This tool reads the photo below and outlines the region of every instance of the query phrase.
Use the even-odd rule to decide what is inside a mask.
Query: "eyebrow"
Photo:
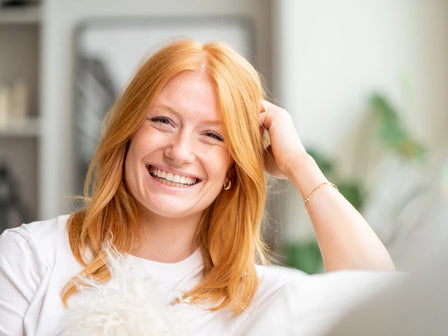
[[[165,104],[160,104],[156,105],[153,105],[152,109],[161,109],[166,110],[171,113],[175,114],[177,117],[181,117],[182,115],[182,113],[178,112],[170,106]],[[206,120],[202,123],[209,125],[219,126],[222,127],[223,125],[223,123],[221,121],[213,119],[214,120]]]

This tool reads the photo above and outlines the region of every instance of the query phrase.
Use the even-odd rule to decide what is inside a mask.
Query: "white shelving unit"
[[[28,118],[14,119],[9,120],[4,124],[0,124],[0,139],[8,137],[13,138],[38,138],[41,136],[40,117],[37,116],[27,117]]]
[[[41,17],[41,9],[37,4],[32,6],[13,8],[0,8],[0,24],[23,24],[36,23],[36,24],[40,23]]]
[[[9,8],[0,7],[0,87],[10,87],[17,81],[24,83],[26,88],[26,112],[25,117],[3,116],[0,125],[0,165],[7,168],[15,187],[15,192],[22,205],[18,215],[14,210],[10,216],[0,218],[0,231],[4,228],[18,225],[25,221],[30,221],[38,216],[39,210],[39,186],[40,146],[42,134],[41,129],[41,112],[39,108],[40,95],[39,88],[40,79],[41,11],[40,5]]]

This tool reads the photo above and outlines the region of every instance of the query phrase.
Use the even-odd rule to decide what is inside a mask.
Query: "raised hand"
[[[270,145],[266,148],[265,157],[265,170],[270,174],[279,178],[291,178],[291,168],[306,156],[306,152],[295,128],[291,115],[285,110],[265,100],[261,101],[260,121],[260,125],[263,130],[267,131],[270,141]]]
[[[318,187],[324,185],[331,186],[311,156],[307,154],[295,128],[290,114],[282,108],[263,100],[260,115],[260,127],[270,135],[270,145],[266,147],[265,158],[265,170],[272,175],[281,178],[288,178],[294,185],[306,201],[306,207],[314,228],[324,262],[327,271],[346,269],[393,270],[394,266],[388,253],[384,246],[365,220],[356,210],[334,187]]]

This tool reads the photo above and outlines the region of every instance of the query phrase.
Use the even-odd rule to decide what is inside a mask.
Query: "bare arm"
[[[288,179],[293,183],[304,199],[310,196],[306,206],[315,231],[323,259],[326,271],[346,269],[388,270],[395,269],[392,261],[386,249],[380,240],[361,215],[337,190],[327,183],[323,185],[310,194],[316,186],[327,180],[311,156],[307,154],[294,127],[291,116],[284,109],[263,100],[263,107],[260,116],[260,125],[269,132],[271,144],[267,149],[265,167],[268,172],[274,176]]]

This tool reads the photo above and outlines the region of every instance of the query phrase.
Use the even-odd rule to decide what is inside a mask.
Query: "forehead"
[[[169,79],[163,87],[161,91],[173,90],[174,88],[178,88],[180,87],[184,89],[191,86],[198,87],[209,90],[215,92],[215,86],[211,76],[208,73],[204,67],[199,70],[194,71],[192,70],[185,70],[178,73]]]
[[[208,74],[202,71],[183,71],[170,79],[165,85],[155,100],[154,107],[157,108],[163,107],[183,115],[187,113],[200,117],[207,117],[213,119],[220,119],[220,114],[218,101],[215,86],[212,80]]]

